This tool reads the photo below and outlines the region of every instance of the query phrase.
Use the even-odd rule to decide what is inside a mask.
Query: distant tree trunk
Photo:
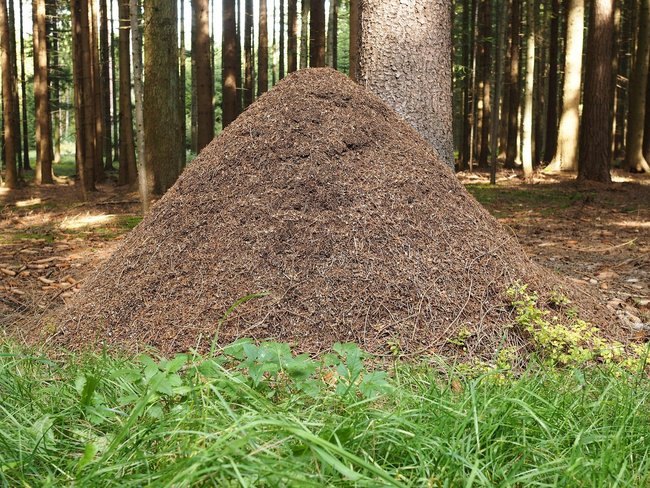
[[[309,32],[310,67],[321,67],[325,66],[325,9],[324,0],[311,0],[310,3],[311,10],[310,15],[310,34]]]
[[[182,167],[186,166],[186,84],[186,57],[185,34],[185,2],[181,1],[179,5],[179,30],[179,85],[180,89],[178,94],[179,102],[178,111],[179,109],[179,122],[180,140],[182,145],[181,154],[181,163]],[[211,68],[211,91],[214,92],[214,73]],[[212,99],[210,101],[214,111],[214,103]],[[214,132],[214,115],[212,118],[213,130]],[[212,37],[209,44],[213,45]]]
[[[301,0],[301,28],[300,51],[300,69],[305,69],[309,64],[309,26],[310,4],[311,0]],[[350,0],[353,5],[354,2],[358,2],[361,0]]]
[[[285,0],[280,0],[279,7],[279,71],[279,78],[283,79],[285,75],[285,11]]]
[[[134,138],[131,98],[130,34],[130,15],[129,0],[120,0],[119,7],[119,63],[120,83],[119,96],[119,168],[118,185],[133,184],[137,181],[137,173]]]
[[[112,145],[111,122],[111,116],[110,63],[110,58],[108,28],[108,17],[107,0],[100,0],[100,55],[101,77],[104,83],[102,92],[103,104],[103,131],[104,138],[103,142],[105,169],[112,170]]]
[[[222,15],[223,29],[222,54],[222,121],[224,130],[238,116],[237,104],[237,70],[239,65],[237,58],[236,37],[235,0],[223,0],[223,11]]]
[[[268,91],[268,72],[269,68],[268,61],[268,33],[267,10],[267,0],[260,0],[259,7],[259,25],[258,48],[258,97],[267,91]]]
[[[648,79],[646,87],[646,106],[645,111],[644,130],[643,149],[643,153],[646,161],[650,163],[650,64],[649,66]]]
[[[4,146],[4,159],[6,171],[4,184],[9,188],[18,188],[18,175],[16,161],[16,153],[14,131],[15,124],[14,119],[15,115],[14,102],[12,94],[14,90],[15,81],[13,74],[10,41],[10,26],[8,16],[6,0],[0,0],[0,39],[1,59],[0,64],[2,71],[3,116],[4,128],[3,140]]]
[[[181,165],[178,123],[178,95],[179,85],[177,65],[177,3],[155,0],[144,0],[144,48],[145,52],[144,81],[144,107],[145,164],[152,181],[152,190],[154,194],[162,195],[174,184],[180,173]]]
[[[386,2],[382,0],[363,0],[362,7],[358,74],[361,82],[391,106],[417,130],[431,146],[440,161],[453,168],[452,103],[451,26],[451,0],[437,0],[423,3],[415,0],[401,0],[397,2]]]
[[[518,150],[517,138],[519,130],[518,116],[520,105],[520,96],[519,81],[520,71],[519,67],[520,49],[521,13],[521,0],[512,0],[511,13],[511,24],[510,69],[508,75],[508,94],[509,104],[507,116],[508,118],[508,126],[505,168],[512,168],[516,167],[517,154]]]
[[[277,46],[276,25],[276,3],[274,0],[272,3],[273,7],[271,25],[273,26],[272,31],[272,36],[271,61],[271,86],[273,87],[277,83],[278,75],[278,67],[276,61]]]
[[[481,107],[479,137],[480,137],[478,165],[482,170],[488,167],[490,123],[490,115],[491,111],[490,100],[490,88],[491,46],[492,41],[491,22],[491,14],[492,2],[479,2],[478,33],[478,50],[477,54],[478,66],[477,91],[480,92]]]
[[[110,22],[110,34],[109,38],[110,48],[111,89],[112,122],[113,148],[112,161],[119,163],[119,147],[120,141],[118,124],[119,120],[118,90],[119,82],[117,78],[117,74],[116,65],[118,62],[119,51],[116,55],[116,47],[119,48],[119,32],[116,40],[114,25],[115,18],[114,11],[113,2],[109,2]],[[118,32],[120,27],[119,8],[120,10],[119,2],[124,0],[118,0]],[[130,49],[127,46],[127,55]],[[128,29],[128,16],[126,29]],[[128,13],[128,4],[127,11]]]
[[[338,56],[338,4],[338,0],[330,0],[329,16],[327,40],[326,61],[326,65],[331,67],[337,70]]]
[[[242,77],[242,57],[241,34],[241,0],[237,0],[236,19],[236,51],[237,67],[236,74],[237,80],[236,84],[237,88],[237,114],[242,113],[242,94],[243,90]]]
[[[244,85],[243,100],[244,108],[246,108],[252,104],[254,97],[254,80],[253,67],[254,63],[253,46],[253,0],[245,0],[244,44]]]
[[[146,163],[146,147],[144,121],[144,85],[143,81],[144,71],[143,66],[142,39],[139,16],[139,0],[130,0],[130,22],[132,42],[133,77],[134,97],[135,102],[134,107],[135,111],[136,159],[138,178],[138,186],[143,209],[143,214],[147,214],[149,207],[149,189],[151,177],[149,174]]]
[[[360,35],[361,21],[361,0],[349,0],[349,75],[351,79],[357,82],[359,81],[359,75],[358,71],[359,63],[359,52],[361,39]]]
[[[11,94],[12,100],[12,109],[14,113],[12,117],[14,144],[14,151],[19,162],[21,151],[21,144],[20,105],[17,83],[18,77],[17,58],[15,20],[14,3],[12,0],[8,6],[9,34],[9,44],[12,75],[12,90]],[[18,179],[22,180],[22,165],[18,162],[17,167],[18,175]]]
[[[94,99],[92,79],[90,43],[89,9],[88,0],[71,0],[71,14],[73,57],[75,112],[76,140],[76,155],[77,167],[84,199],[87,200],[89,192],[95,191],[95,128]]]
[[[52,156],[53,152],[50,127],[47,46],[46,17],[45,0],[33,0],[33,25],[34,33],[33,37],[34,51],[34,96],[36,107],[35,125],[37,157],[35,178],[36,184],[53,184],[52,165]]]
[[[31,169],[29,157],[29,139],[28,130],[27,107],[27,103],[25,61],[25,53],[23,29],[23,1],[18,1],[19,11],[19,27],[20,49],[21,53],[20,58],[21,72],[20,79],[22,104],[21,102],[22,120],[22,166],[23,170],[29,170]]]
[[[535,61],[535,25],[533,5],[533,1],[527,2],[527,41],[525,89],[525,95],[522,136],[522,159],[525,181],[531,181],[533,176],[533,100]]]
[[[90,45],[91,53],[91,63],[94,103],[95,125],[95,179],[97,183],[105,179],[103,159],[104,155],[104,142],[103,92],[106,91],[105,80],[101,77],[99,55],[98,2],[91,0],[90,15],[90,27],[91,41]]]
[[[564,79],[562,109],[558,131],[556,152],[549,170],[575,171],[578,166],[578,148],[579,116],[582,74],[582,58],[584,31],[584,0],[569,0],[567,7],[567,31],[565,47]]]
[[[210,54],[209,15],[208,0],[192,0],[192,14],[194,18],[192,24],[196,26],[196,31],[193,35],[192,57],[195,63],[196,82],[197,140],[195,149],[198,154],[214,137],[214,117],[212,72]]]
[[[607,183],[611,182],[609,167],[611,159],[611,141],[613,93],[612,58],[614,19],[614,0],[592,0],[588,36],[585,76],[584,105],[580,135],[579,169],[578,180],[591,180]]]
[[[650,48],[650,0],[641,0],[641,6],[638,19],[638,39],[634,65],[631,73],[629,94],[630,98],[628,118],[628,128],[626,141],[625,166],[632,172],[650,172],[650,167],[643,153],[643,145],[644,129]]]
[[[630,49],[632,41],[633,33],[636,32],[637,26],[632,24],[632,17],[631,13],[634,9],[632,7],[637,4],[637,0],[623,0],[617,4],[623,3],[619,8],[621,16],[620,22],[621,24],[618,46],[618,71],[620,83],[618,81],[616,86],[618,99],[615,112],[614,157],[624,156],[625,152],[625,144],[627,123],[628,107],[629,81],[631,73],[631,53]]]
[[[287,57],[287,64],[288,62],[287,71],[290,73],[296,71],[298,66],[298,59],[297,38],[298,34],[297,13],[297,0],[288,0],[287,24],[288,26],[287,49],[288,52]]]
[[[495,89],[492,103],[491,118],[491,143],[490,184],[496,184],[496,177],[498,152],[499,110],[499,102],[502,94],[503,66],[503,60],[505,39],[503,22],[499,21],[505,18],[507,9],[506,4],[507,0],[498,0],[493,11],[492,21],[496,26],[496,46],[494,50],[495,66]]]
[[[472,101],[473,94],[472,85],[472,50],[474,36],[473,35],[473,7],[476,0],[464,0],[463,5],[463,13],[462,22],[464,27],[463,32],[463,50],[462,61],[464,72],[462,83],[462,109],[461,138],[459,156],[459,171],[467,170],[470,157],[469,153],[470,149]]]
[[[544,162],[550,162],[555,154],[557,145],[558,121],[557,123],[558,93],[559,84],[558,67],[559,33],[560,13],[560,4],[559,0],[551,0],[551,10],[549,59],[548,80],[548,93],[546,127],[546,142],[544,150]]]

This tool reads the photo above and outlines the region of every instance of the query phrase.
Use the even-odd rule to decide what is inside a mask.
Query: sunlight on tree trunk
[[[522,160],[525,181],[531,182],[533,175],[533,148],[532,144],[533,132],[533,98],[535,66],[535,26],[533,2],[527,2],[527,11],[526,20],[527,24],[526,57],[526,68],[523,123],[522,136]]]

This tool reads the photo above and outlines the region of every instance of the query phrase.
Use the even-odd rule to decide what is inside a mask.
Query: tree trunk
[[[499,104],[502,93],[503,67],[503,60],[505,39],[503,22],[499,20],[505,18],[507,9],[506,4],[507,0],[497,0],[497,4],[493,10],[492,20],[496,27],[496,46],[494,50],[495,66],[495,89],[492,103],[491,120],[491,145],[490,184],[496,184],[497,159],[498,158]]]
[[[103,104],[103,134],[104,138],[103,142],[105,170],[112,170],[112,150],[111,117],[110,62],[110,58],[108,28],[108,17],[107,0],[100,0],[100,54],[101,76],[104,83],[102,92]]]
[[[644,122],[645,116],[650,48],[650,0],[641,0],[641,6],[638,19],[638,39],[634,65],[631,73],[629,94],[630,98],[628,118],[628,128],[626,140],[626,151],[625,166],[632,172],[650,172],[650,167],[643,153]]]
[[[23,1],[18,1],[19,11],[19,31],[21,58],[20,62],[21,68],[21,77],[20,81],[21,89],[21,97],[22,101],[21,105],[22,117],[22,166],[23,170],[29,170],[31,169],[29,157],[29,139],[28,130],[27,107],[27,103],[25,61],[25,51],[23,30]]]
[[[196,96],[197,128],[196,153],[200,152],[214,138],[214,118],[212,71],[210,56],[209,11],[208,0],[192,0],[192,14],[194,18],[192,24],[196,26],[196,31],[193,36],[192,56],[195,63],[196,83]]]
[[[473,7],[476,0],[464,0],[463,5],[463,52],[462,61],[464,72],[462,87],[462,101],[463,99],[461,130],[461,138],[459,154],[459,171],[467,170],[470,157],[469,153],[470,149],[472,101],[473,93],[471,79],[472,81],[472,66],[473,58],[472,54],[473,38]]]
[[[309,34],[308,30],[309,28],[310,0],[301,0],[301,29],[300,52],[300,69],[305,69],[308,65],[308,58]],[[352,2],[357,2],[361,0],[349,0]]]
[[[324,0],[311,0],[310,5],[311,9],[310,16],[309,48],[310,52],[310,67],[325,67],[325,9]]]
[[[236,37],[235,0],[223,0],[223,11],[222,15],[223,29],[222,52],[222,122],[224,130],[238,116],[237,102],[237,71],[239,64],[237,58]]]
[[[244,44],[244,86],[243,99],[244,109],[252,104],[254,97],[254,79],[253,68],[254,64],[253,45],[253,0],[245,0]]]
[[[326,65],[331,67],[337,70],[338,55],[337,51],[338,39],[338,0],[330,0],[329,16],[327,40],[326,61]]]
[[[237,0],[236,17],[236,50],[237,68],[236,73],[237,99],[237,114],[242,113],[242,94],[243,90],[242,77],[242,58],[241,35],[241,0]]]
[[[447,0],[437,0],[424,3],[413,0],[402,0],[398,2],[387,2],[380,0],[363,0],[361,14],[360,44],[358,72],[360,81],[392,107],[419,132],[430,145],[440,161],[453,168],[452,102],[451,27],[451,2]]]
[[[524,177],[525,181],[531,181],[533,176],[533,104],[533,99],[535,64],[535,22],[534,17],[533,0],[527,3],[527,40],[525,88],[525,94],[522,139],[522,158]]]
[[[562,110],[558,132],[556,152],[549,170],[574,171],[578,168],[578,146],[579,118],[582,71],[582,57],[584,32],[584,0],[569,0],[567,8],[567,30],[565,50],[564,80],[562,102]]]
[[[99,48],[98,9],[98,2],[91,0],[90,15],[90,27],[91,41],[90,45],[91,53],[91,65],[94,100],[95,128],[95,178],[96,182],[100,182],[105,179],[103,158],[104,156],[104,121],[103,112],[105,108],[103,105],[103,93],[106,89],[105,84],[106,80],[103,79],[100,72]]]
[[[179,30],[179,91],[178,95],[179,101],[179,135],[182,147],[181,152],[181,164],[183,168],[186,166],[186,105],[186,57],[185,34],[185,2],[181,1],[179,5]],[[211,68],[211,80],[214,80],[214,72]],[[211,82],[211,89],[214,93],[214,84]],[[214,115],[212,118],[213,130],[214,132]],[[213,44],[211,36],[210,44]],[[210,103],[214,104],[212,98]]]
[[[259,25],[258,48],[258,96],[260,96],[268,90],[268,72],[269,68],[268,61],[268,33],[267,10],[267,0],[260,0],[259,7]],[[291,17],[291,1],[289,5],[290,9],[289,14]],[[291,58],[289,61],[289,65],[291,65]],[[291,35],[289,40],[291,41]]]
[[[559,0],[551,0],[551,7],[550,37],[548,79],[548,93],[546,125],[546,141],[543,161],[550,162],[555,154],[557,145],[558,121],[557,123],[558,93],[559,84],[558,67],[559,33],[560,9],[560,4]]]
[[[607,183],[611,182],[609,167],[611,159],[612,115],[613,95],[612,58],[614,19],[614,0],[592,0],[588,37],[585,76],[584,105],[580,135],[579,170],[578,180],[589,180]]]
[[[287,18],[288,30],[287,47],[288,51],[287,58],[288,65],[287,70],[290,73],[296,71],[298,66],[297,62],[298,58],[297,39],[298,32],[297,15],[297,0],[288,0],[288,7]]]
[[[477,92],[480,92],[480,126],[479,135],[480,139],[478,164],[481,169],[485,169],[488,167],[490,123],[490,114],[491,110],[490,103],[490,90],[491,44],[492,40],[491,23],[491,2],[479,2],[478,33],[478,46],[477,59],[478,65]]]
[[[53,184],[52,165],[52,155],[53,151],[51,137],[49,107],[49,94],[47,48],[46,17],[45,0],[33,0],[33,27],[34,33],[33,37],[34,51],[34,96],[36,108],[35,124],[36,138],[36,150],[37,156],[35,178],[37,184]]]
[[[646,104],[645,111],[644,130],[643,149],[643,153],[646,161],[650,163],[650,63],[649,66],[648,78],[646,86]]]
[[[18,175],[16,161],[16,152],[14,131],[15,123],[14,119],[15,113],[13,94],[15,82],[13,75],[10,41],[10,26],[8,16],[6,0],[0,0],[0,41],[2,77],[3,111],[4,131],[3,137],[4,149],[4,159],[6,171],[4,184],[9,188],[18,188]]]
[[[129,0],[120,0],[119,7],[119,63],[120,83],[119,96],[119,169],[118,184],[123,185],[127,184],[132,185],[137,181],[137,176],[131,98],[130,34],[130,17]]]
[[[508,116],[508,125],[505,168],[512,168],[516,167],[517,154],[518,150],[517,138],[519,130],[518,116],[520,105],[520,96],[519,79],[520,71],[519,67],[520,55],[521,7],[521,0],[512,0],[511,23],[510,67],[508,75],[508,93],[509,104],[507,118]]]
[[[148,173],[146,162],[146,147],[144,121],[144,98],[142,40],[139,17],[139,0],[130,0],[130,22],[132,42],[133,76],[134,97],[135,101],[136,153],[136,159],[138,178],[138,185],[143,208],[143,214],[147,214],[149,207],[149,189],[151,177]]]
[[[21,149],[21,143],[20,106],[17,83],[18,75],[16,41],[15,22],[14,2],[10,1],[8,8],[9,41],[9,51],[11,63],[12,77],[12,89],[11,93],[12,101],[12,109],[14,112],[11,120],[13,125],[14,148],[14,152],[18,160],[20,159]],[[22,165],[17,163],[18,179],[22,181]]]
[[[113,152],[112,161],[119,163],[119,145],[120,141],[118,124],[119,120],[118,89],[119,83],[117,77],[117,72],[116,65],[118,62],[119,51],[116,55],[116,47],[119,48],[119,32],[116,40],[114,25],[115,18],[114,11],[113,2],[109,2],[110,22],[110,33],[109,40],[110,44],[111,78],[111,105],[113,109],[112,116]],[[118,31],[120,26],[119,11],[120,7],[118,3]],[[126,28],[128,29],[128,17],[126,17],[127,24]],[[129,51],[129,47],[127,47],[127,56]],[[128,11],[128,3],[127,5],[127,13]]]

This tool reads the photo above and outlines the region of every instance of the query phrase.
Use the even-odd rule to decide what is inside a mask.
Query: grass
[[[285,344],[267,344],[259,347],[243,340],[212,356],[182,355],[167,361],[148,356],[128,360],[99,354],[52,360],[10,344],[0,345],[0,484],[7,486],[238,486],[647,486],[650,482],[650,384],[648,378],[618,370],[595,367],[560,371],[533,365],[518,379],[506,379],[497,371],[475,377],[459,376],[454,368],[437,363],[409,365],[397,361],[385,371],[373,370],[357,346],[339,345],[320,359],[292,355]]]

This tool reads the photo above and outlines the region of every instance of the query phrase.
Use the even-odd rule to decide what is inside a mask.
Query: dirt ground
[[[603,298],[613,307],[627,312],[626,317],[650,324],[650,177],[616,174],[612,186],[579,186],[568,176],[538,176],[532,185],[525,185],[516,173],[500,173],[496,187],[490,186],[486,174],[458,174],[461,180],[472,194],[503,224],[512,230],[529,254],[538,262],[602,292]],[[77,189],[69,181],[65,184],[41,187],[31,186],[15,191],[0,188],[0,329],[41,317],[45,312],[61,306],[74,295],[89,272],[110,254],[122,236],[140,222],[137,194],[116,188],[111,184],[102,185],[89,203],[81,203]]]

